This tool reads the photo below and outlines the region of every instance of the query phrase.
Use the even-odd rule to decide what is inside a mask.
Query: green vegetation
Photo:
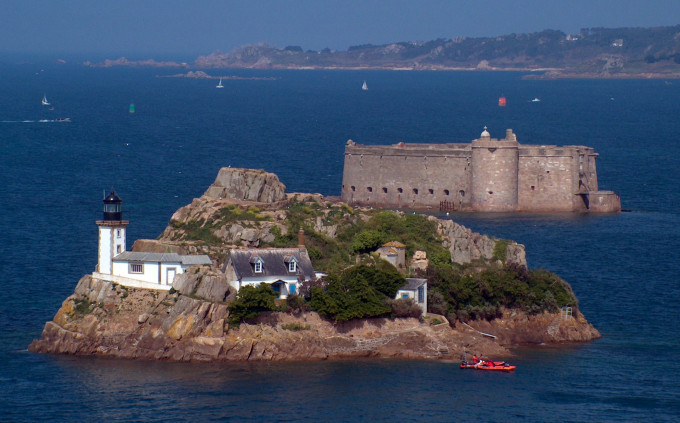
[[[285,324],[281,325],[281,328],[285,330],[294,331],[308,330],[312,327],[308,324],[302,325],[303,324],[293,323],[288,323],[290,324]]]
[[[408,259],[417,250],[425,251],[430,265],[426,272],[417,275],[428,279],[428,311],[446,316],[452,322],[457,320],[490,319],[500,316],[503,309],[519,309],[531,314],[544,311],[555,312],[564,306],[577,307],[577,301],[569,285],[554,274],[543,270],[531,271],[519,266],[497,264],[506,262],[510,241],[496,239],[491,262],[480,259],[467,266],[452,263],[449,250],[443,247],[437,231],[437,222],[423,215],[399,213],[381,210],[363,210],[359,214],[345,204],[295,198],[289,203],[284,224],[272,226],[270,230],[275,239],[269,243],[262,243],[260,247],[292,247],[298,245],[298,230],[303,228],[307,250],[316,270],[329,273],[324,280],[300,283],[297,295],[291,295],[277,307],[273,300],[278,296],[269,285],[264,284],[257,288],[246,286],[240,290],[235,301],[229,305],[229,324],[236,325],[269,310],[296,313],[313,310],[327,318],[338,321],[381,316],[403,317],[420,315],[420,308],[412,302],[394,299],[397,291],[405,282],[403,274],[372,252],[391,240],[405,244],[405,254]],[[216,229],[231,222],[245,226],[272,219],[255,207],[245,208],[233,205],[222,208],[208,220],[190,220],[185,223],[173,221],[171,226],[180,229],[183,238],[218,245],[222,241],[213,233]]]
[[[83,315],[88,314],[92,311],[94,305],[86,298],[75,298],[74,301],[74,310],[75,314],[79,315]]]
[[[467,273],[462,269],[449,266],[431,266],[424,277],[428,277],[428,305],[431,312],[444,315],[451,320],[493,319],[500,316],[501,308],[519,309],[533,315],[543,311],[556,312],[563,306],[577,306],[577,301],[570,286],[557,276],[545,270],[529,271],[524,266],[508,265],[501,267],[490,267],[478,273]]]
[[[392,266],[388,262],[380,261],[373,266],[361,265],[351,267],[341,274],[329,276],[325,288],[313,287],[311,291],[311,308],[326,317],[339,321],[345,321],[358,318],[374,317],[388,315],[393,311],[388,303],[395,295],[397,291],[405,282],[404,277]]]
[[[272,311],[277,309],[274,301],[278,296],[274,291],[270,285],[264,283],[256,287],[249,285],[244,286],[238,291],[236,299],[228,305],[229,315],[229,324],[237,326],[243,321],[257,317],[264,311]]]
[[[183,234],[180,239],[192,241],[201,241],[209,245],[220,245],[221,239],[213,233],[218,229],[225,225],[238,222],[246,226],[252,226],[255,222],[268,221],[274,220],[270,216],[262,215],[260,209],[254,206],[244,209],[235,204],[223,207],[208,220],[202,219],[190,219],[186,222],[171,220],[170,224],[173,228],[181,230]]]

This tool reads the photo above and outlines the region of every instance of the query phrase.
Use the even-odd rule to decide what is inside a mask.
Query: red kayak
[[[516,366],[506,363],[502,361],[482,361],[475,363],[464,361],[460,365],[460,369],[464,369],[468,368],[481,370],[502,371],[510,371],[515,370]]]

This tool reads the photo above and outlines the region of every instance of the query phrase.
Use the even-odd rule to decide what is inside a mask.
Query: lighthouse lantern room
[[[95,222],[99,228],[99,246],[97,272],[104,274],[112,274],[112,261],[113,257],[126,251],[126,228],[130,221],[122,220],[122,201],[118,195],[112,190],[104,199],[103,219]]]

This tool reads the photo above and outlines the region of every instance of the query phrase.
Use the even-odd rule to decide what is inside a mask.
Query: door
[[[167,271],[167,275],[166,284],[168,285],[172,285],[174,278],[176,274],[176,268],[168,268]]]

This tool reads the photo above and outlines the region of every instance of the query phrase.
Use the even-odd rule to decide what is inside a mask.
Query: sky
[[[115,57],[169,59],[180,56],[193,58],[217,51],[226,52],[246,44],[267,43],[276,47],[299,46],[306,50],[320,50],[327,47],[334,50],[345,50],[350,46],[362,44],[386,44],[403,41],[425,41],[442,38],[494,36],[513,33],[529,33],[549,29],[561,30],[566,33],[576,33],[582,28],[650,27],[680,24],[680,0],[356,0],[29,0],[3,0],[0,4],[0,53],[39,54],[101,55]]]

